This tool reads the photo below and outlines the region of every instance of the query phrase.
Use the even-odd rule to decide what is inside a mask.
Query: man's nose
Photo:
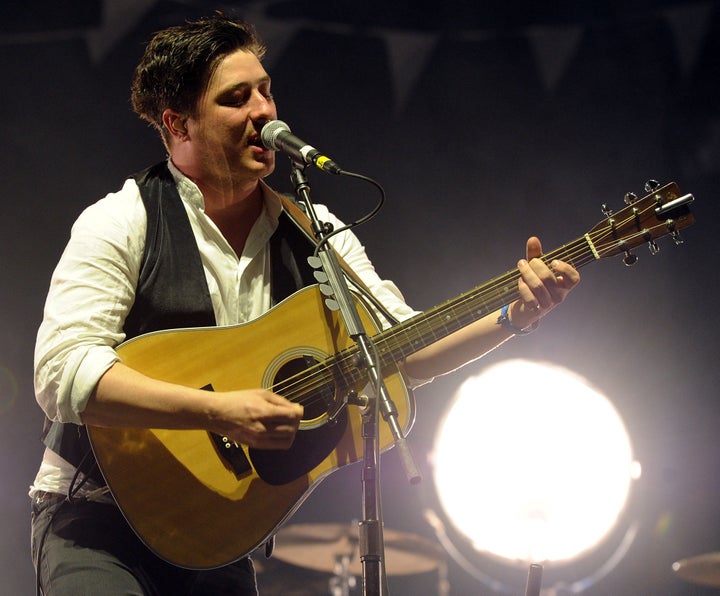
[[[259,91],[257,89],[253,94],[251,107],[253,120],[263,120],[261,119],[270,120],[275,119],[275,107],[274,102]]]

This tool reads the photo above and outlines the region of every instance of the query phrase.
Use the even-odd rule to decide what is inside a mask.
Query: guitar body
[[[345,406],[332,424],[327,420],[326,409],[352,389],[362,394],[366,382],[351,386],[332,370],[336,354],[354,349],[354,341],[348,337],[338,313],[325,308],[321,292],[314,286],[299,291],[255,321],[239,326],[174,330],[149,334],[128,341],[117,349],[123,363],[151,377],[190,387],[219,391],[265,387],[307,406],[294,446],[288,451],[253,450],[203,430],[181,430],[87,427],[94,453],[112,494],[133,530],[151,550],[167,561],[182,567],[204,569],[225,565],[248,554],[272,536],[278,527],[296,510],[320,480],[338,468],[362,459],[362,416],[357,406]],[[401,427],[408,431],[414,418],[414,403],[400,370],[396,367],[384,373],[385,384],[398,409]],[[380,328],[364,304],[356,300],[368,335],[372,336]],[[318,379],[316,370],[325,371],[318,382],[309,383],[298,398],[288,397],[282,388],[298,393],[296,378]],[[393,445],[387,425],[380,425],[380,445],[383,450]]]

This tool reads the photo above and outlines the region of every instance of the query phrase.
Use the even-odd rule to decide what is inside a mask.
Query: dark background
[[[371,175],[385,186],[389,200],[380,215],[358,231],[381,274],[396,281],[415,308],[426,309],[514,266],[528,235],[539,234],[548,249],[580,236],[602,218],[601,203],[620,209],[625,191],[641,192],[645,179],[673,180],[695,196],[696,225],[686,231],[680,248],[665,238],[656,257],[638,248],[639,263],[627,269],[618,258],[583,269],[583,282],[563,307],[547,317],[535,335],[513,341],[483,360],[417,391],[418,419],[409,439],[427,476],[420,488],[407,486],[393,453],[383,459],[385,526],[431,538],[421,512],[434,501],[428,457],[439,420],[457,386],[469,375],[502,358],[522,356],[563,365],[586,377],[610,397],[627,425],[644,476],[634,485],[626,524],[637,523],[640,531],[628,554],[611,574],[586,590],[586,594],[711,594],[672,575],[672,561],[720,549],[719,424],[717,346],[720,329],[714,220],[720,174],[720,3],[716,1],[558,2],[444,1],[237,2],[223,5],[209,2],[46,0],[2,5],[0,17],[0,62],[2,66],[0,177],[2,182],[0,398],[1,484],[0,593],[33,594],[34,580],[29,554],[27,490],[42,454],[38,439],[42,418],[32,391],[32,351],[49,279],[75,218],[84,207],[120,186],[125,176],[165,157],[156,135],[130,112],[128,89],[133,68],[152,32],[216,8],[233,9],[256,25],[271,48],[266,61],[282,120],[349,170]],[[361,515],[358,466],[335,473],[314,492],[292,521],[349,523]],[[369,186],[312,171],[313,196],[348,221],[366,213],[377,198]],[[268,593],[323,593],[327,579],[271,561],[260,577]],[[453,594],[493,594],[452,561],[449,578]],[[434,593],[434,575],[391,578],[393,594]],[[599,552],[581,568],[548,569],[546,584],[577,581],[603,559]],[[478,559],[479,568],[495,573],[515,594],[524,590],[525,570],[497,569]],[[290,190],[284,159],[270,182],[279,190]],[[474,478],[474,491],[493,490],[493,478]],[[463,457],[471,471],[474,454],[471,441]]]

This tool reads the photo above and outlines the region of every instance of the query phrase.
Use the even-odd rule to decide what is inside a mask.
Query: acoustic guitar
[[[339,313],[326,307],[326,297],[316,285],[294,294],[254,321],[236,326],[171,330],[142,335],[118,347],[121,361],[151,377],[191,387],[220,391],[264,387],[305,406],[305,416],[293,446],[286,451],[252,449],[206,431],[129,428],[87,427],[99,468],[125,517],[142,541],[161,558],[180,567],[204,569],[222,566],[245,556],[269,539],[296,510],[324,477],[343,466],[362,459],[362,414],[357,406],[336,407],[352,392],[367,393],[366,374],[356,368],[356,345],[345,331]],[[377,349],[387,389],[397,407],[401,426],[407,433],[414,419],[414,402],[399,364],[409,355],[487,315],[518,298],[518,270],[511,270],[449,301],[384,330],[360,296],[356,300],[363,324]],[[635,259],[630,249],[647,243],[654,252],[657,238],[670,235],[680,244],[679,231],[695,222],[689,207],[693,195],[681,195],[677,186],[673,183],[651,190],[643,199],[625,197],[629,204],[616,214],[606,213],[607,217],[586,234],[541,257],[548,263],[557,258],[580,267],[597,260],[621,254],[629,265]],[[383,451],[392,446],[392,436],[381,423],[379,440]],[[340,414],[328,417],[329,410]]]

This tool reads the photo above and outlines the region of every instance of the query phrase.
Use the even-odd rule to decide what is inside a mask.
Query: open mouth
[[[258,147],[264,149],[265,149],[265,147],[262,142],[261,139],[260,135],[254,134],[248,140],[248,145]]]

